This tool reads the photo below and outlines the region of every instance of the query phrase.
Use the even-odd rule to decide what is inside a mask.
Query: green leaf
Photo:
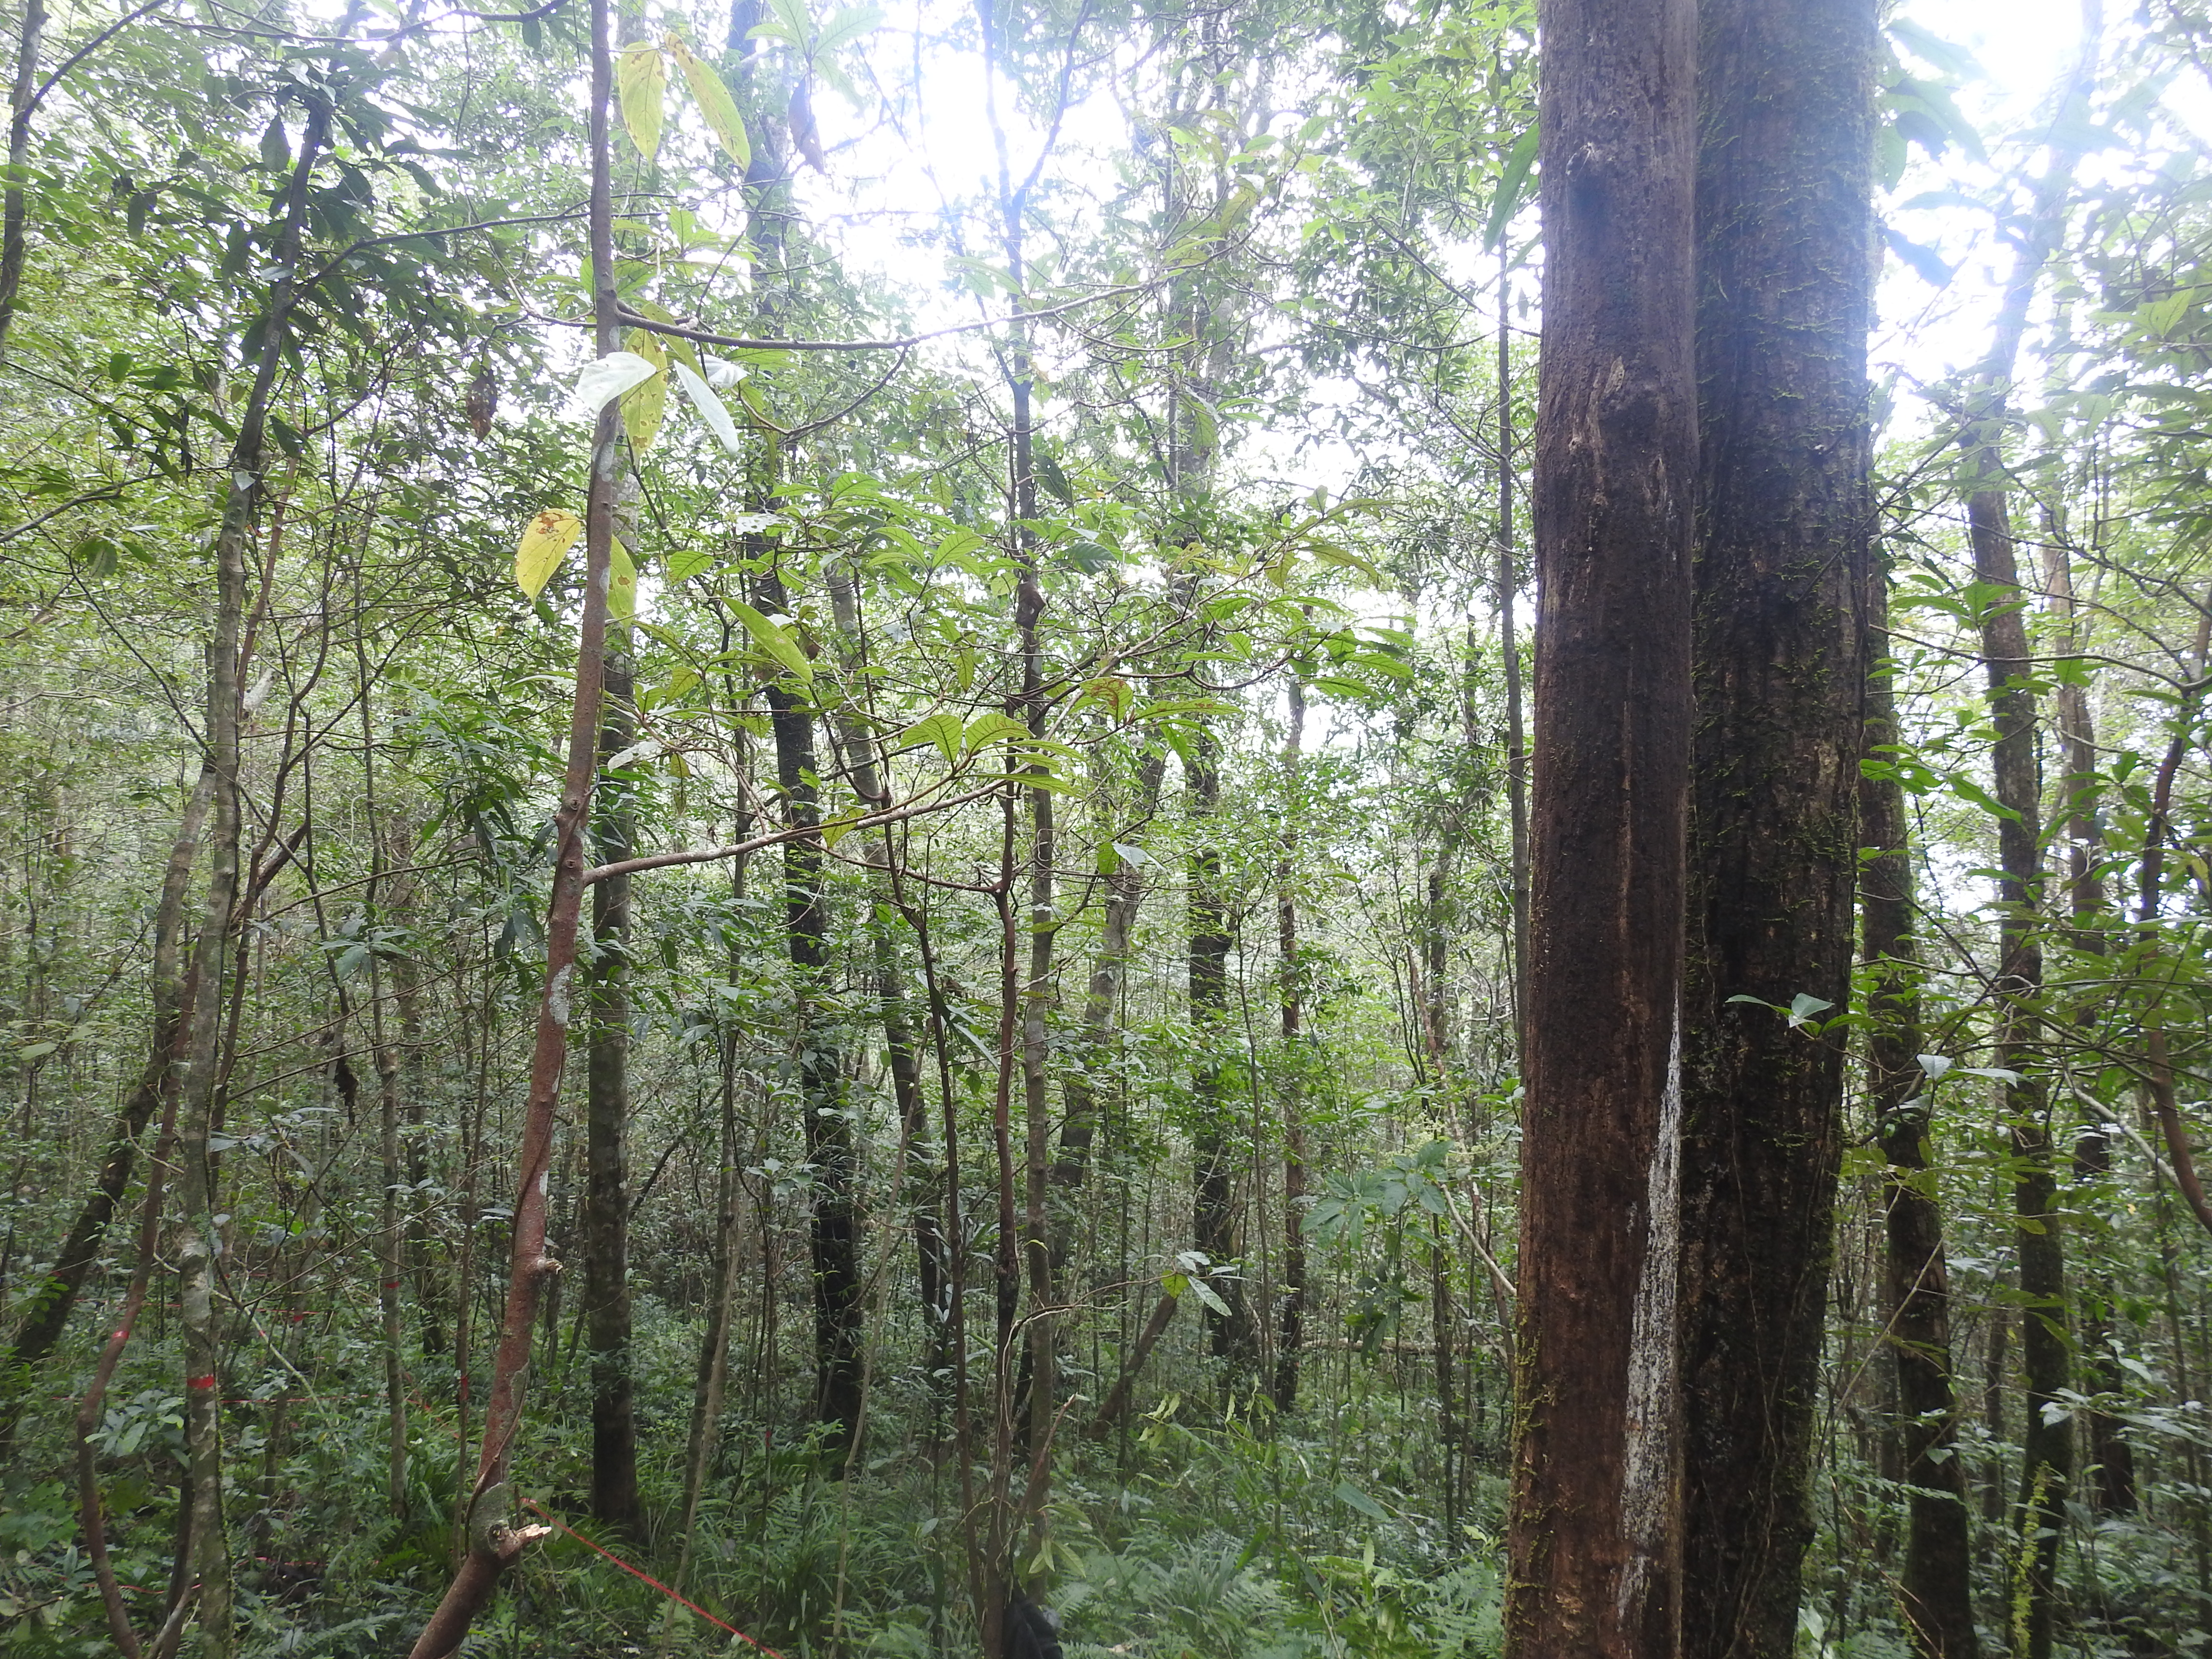
[[[1356,1510],[1378,1521],[1387,1521],[1389,1517],[1387,1511],[1364,1493],[1347,1481],[1340,1481],[1334,1490],[1334,1495],[1340,1500]]]
[[[608,616],[611,622],[625,626],[634,620],[635,614],[637,574],[629,555],[618,541],[611,547],[608,601]]]
[[[1993,816],[2009,820],[2017,820],[2020,816],[2018,812],[1999,802],[1981,785],[1962,775],[1954,775],[1945,781],[1954,794],[1980,807]]]
[[[726,601],[762,649],[799,679],[811,683],[811,664],[785,631],[757,610],[740,601]]]
[[[964,726],[957,715],[948,713],[940,713],[927,717],[908,727],[900,734],[901,744],[934,743],[949,763],[956,763],[959,757]]]
[[[1056,460],[1044,446],[1038,444],[1034,447],[1032,455],[1033,469],[1036,481],[1051,495],[1065,505],[1073,507],[1076,501],[1074,493],[1064,472]]]
[[[740,171],[749,167],[750,159],[750,142],[741,117],[728,88],[714,68],[696,57],[672,31],[667,35],[665,44],[677,60],[695,102],[724,152]]]
[[[659,49],[650,42],[642,42],[623,48],[617,67],[617,88],[624,125],[641,155],[649,163],[656,154],[662,123],[664,94],[666,76],[665,64]]]
[[[1533,124],[1516,141],[1501,172],[1485,233],[1484,247],[1494,251],[1500,244],[1510,222],[1524,198],[1530,173],[1538,155],[1539,132]]]
[[[992,710],[978,717],[966,727],[963,742],[964,751],[972,755],[988,744],[1027,738],[1030,734],[1025,724],[998,710]]]
[[[681,582],[710,569],[714,563],[714,555],[704,549],[683,549],[669,554],[666,562],[666,574],[671,582]]]

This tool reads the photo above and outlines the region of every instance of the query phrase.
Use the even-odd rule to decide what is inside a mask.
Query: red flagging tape
[[[628,1573],[678,1602],[702,1618],[731,1633],[774,1659],[784,1659],[784,1656],[704,1609],[695,1602],[610,1552],[589,1538],[574,1530],[537,1503],[525,1498],[523,1504],[559,1530],[580,1542]]]

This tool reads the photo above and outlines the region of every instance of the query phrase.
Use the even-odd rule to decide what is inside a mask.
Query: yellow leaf
[[[712,66],[697,58],[680,38],[672,32],[665,39],[668,50],[675,57],[699,110],[726,155],[741,171],[747,167],[750,161],[750,143],[741,118],[726,83]]]
[[[641,455],[651,448],[663,423],[666,404],[668,356],[657,337],[645,330],[631,330],[625,341],[628,349],[649,362],[659,371],[622,396],[621,412],[633,451]]]
[[[608,599],[608,615],[611,622],[626,626],[635,618],[637,582],[637,574],[633,562],[618,540],[611,547],[610,580]]]
[[[648,42],[624,47],[617,66],[617,86],[624,124],[640,155],[649,163],[655,154],[660,133],[666,70],[659,49]]]
[[[527,597],[535,600],[582,530],[582,522],[575,514],[558,510],[545,510],[535,515],[524,530],[517,549],[514,575],[519,586]]]

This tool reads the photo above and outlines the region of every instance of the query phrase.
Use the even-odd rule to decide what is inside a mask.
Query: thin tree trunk
[[[1869,675],[1865,757],[1875,766],[1860,782],[1861,836],[1871,851],[1862,876],[1863,953],[1869,969],[1868,1085],[1884,1158],[1887,1328],[1896,1365],[1905,1480],[1910,1489],[1908,1526],[1899,1600],[1919,1659],[1980,1659],[1972,1603],[1972,1564],[1965,1463],[1958,1450],[1947,1262],[1922,1072],[1916,1058],[1923,1045],[1911,872],[1902,787],[1881,769],[1895,758],[1881,750],[1899,741],[1891,668],[1885,659]],[[1875,638],[1887,638],[1887,571],[1870,579],[1869,622]]]
[[[453,1582],[410,1650],[410,1659],[442,1659],[458,1649],[507,1566],[549,1528],[515,1523],[507,1480],[526,1401],[532,1336],[544,1288],[559,1269],[546,1250],[548,1205],[554,1126],[576,990],[574,981],[605,663],[615,489],[621,453],[618,402],[611,400],[599,411],[594,429],[585,527],[586,558],[566,774],[555,818],[555,864],[546,928],[546,963],[518,1163],[519,1188],[513,1216],[508,1285],[477,1471],[465,1516],[466,1549]],[[591,0],[592,66],[588,118],[591,179],[590,221],[595,348],[603,357],[619,345],[609,159],[608,110],[613,77],[607,0]]]
[[[2016,1514],[2021,1553],[2021,1591],[2008,1599],[2016,1659],[2051,1659],[2057,1593],[2057,1567],[2072,1462],[2072,1423],[2060,1400],[2070,1380],[2070,1353],[2055,1154],[2039,1049],[2043,969],[2039,932],[2044,900],[2040,839],[2041,796],[2031,660],[2002,454],[2014,377],[2031,301],[2063,228],[2075,154],[2071,131],[2083,124],[2102,31],[2100,0],[2085,0],[2081,50],[2062,93],[2059,125],[2068,135],[2053,144],[2002,301],[1990,351],[1972,379],[1962,431],[1960,468],[1975,578],[1984,592],[1980,632],[1995,738],[1992,753],[2000,870],[1999,966],[1992,988],[1998,1006],[1997,1065],[2020,1075],[2003,1089],[2014,1165],[2014,1204],[2026,1392],[2021,1487]]]
[[[265,490],[264,447],[295,294],[293,276],[305,234],[308,187],[328,131],[330,104],[319,94],[310,99],[299,154],[285,191],[283,226],[273,260],[278,272],[258,324],[259,354],[225,473],[229,483],[216,544],[216,613],[210,651],[205,759],[214,775],[210,873],[191,968],[192,1010],[185,1037],[180,1096],[179,1222],[175,1247],[185,1371],[185,1410],[193,1568],[198,1577],[198,1612],[207,1659],[228,1659],[236,1644],[230,1559],[222,1516],[220,1340],[214,1311],[216,1173],[209,1142],[217,1121],[225,1044],[223,981],[240,896],[241,654],[248,598],[247,554]]]
[[[11,116],[8,151],[8,173],[4,195],[0,197],[0,349],[4,349],[6,338],[16,313],[26,256],[27,184],[31,119],[33,115],[43,32],[49,17],[43,0],[26,0],[19,38],[10,104]]]
[[[1523,706],[1523,685],[1516,612],[1520,586],[1514,532],[1514,444],[1508,276],[1502,273],[1497,349],[1496,393],[1498,407],[1498,546],[1495,581],[1507,718],[1506,778],[1509,817],[1513,945],[1512,973],[1516,1072],[1525,1066],[1529,938],[1529,866],[1527,751]]]
[[[586,1199],[583,1233],[584,1298],[592,1384],[592,1514],[599,1521],[633,1533],[640,1528],[628,1258],[630,1199],[628,1157],[629,1011],[627,990],[630,924],[630,877],[618,874],[595,884],[592,897],[592,1000],[587,1054]],[[598,734],[599,798],[594,823],[595,856],[604,865],[629,857],[635,834],[634,796],[629,781],[604,770],[611,759],[629,747],[635,735],[634,671],[628,627],[619,623],[610,629]],[[623,490],[618,487],[616,514],[625,519]],[[617,523],[617,539],[629,527]]]
[[[1224,1367],[1224,1383],[1233,1391],[1257,1358],[1241,1277],[1212,1277],[1235,1263],[1238,1254],[1235,1184],[1243,1137],[1222,1077],[1228,1014],[1228,963],[1232,945],[1222,888],[1222,860],[1215,839],[1218,835],[1220,744],[1210,728],[1202,728],[1191,744],[1190,806],[1195,846],[1189,855],[1188,1004],[1195,1041],[1192,1092],[1194,1156],[1193,1240],[1194,1248],[1206,1257],[1208,1279],[1227,1310],[1202,1310],[1212,1354]]]
[[[1681,1296],[1685,1483],[1682,1652],[1697,1659],[1785,1659],[1796,1650],[1803,1556],[1813,1538],[1812,1462],[1842,1122],[1845,1041],[1736,999],[1784,1006],[1808,994],[1831,1015],[1850,998],[1857,860],[1856,804],[1866,652],[1864,612],[1872,510],[1866,351],[1872,292],[1871,180],[1877,9],[1873,0],[1708,0],[1700,7],[1698,331],[1700,465],[1693,655],[1697,725],[1692,757],[1681,1172]]]
[[[384,1012],[382,963],[373,943],[368,951],[369,1030],[373,1062],[379,1080],[380,1222],[379,1301],[382,1328],[387,1422],[386,1504],[395,1519],[407,1513],[408,1415],[401,1291],[404,1279],[406,1249],[399,1200],[402,1175],[399,1127],[403,1109],[399,1057],[389,1042]],[[364,641],[356,629],[355,645],[362,748],[363,805],[371,846],[371,875],[364,890],[364,906],[371,918],[378,917],[384,895],[386,843],[378,813],[370,671]],[[270,1436],[270,1456],[275,1457],[276,1436]]]
[[[2089,958],[2102,960],[2107,953],[2106,929],[2112,919],[2100,866],[2102,836],[2099,818],[2100,786],[2087,686],[2070,679],[2053,687],[2052,703],[2063,762],[2059,790],[2059,814],[2065,825],[2068,890],[2073,946]],[[2092,1500],[2101,1513],[2129,1514],[2136,1508],[2133,1453],[2112,1412],[2093,1407],[2085,1413],[2094,1471]],[[2125,1374],[2112,1350],[2111,1310],[2114,1292],[2109,1272],[2098,1268],[2080,1297],[2081,1349],[2101,1396],[2120,1397],[2125,1389]],[[2046,535],[2043,562],[2047,603],[2058,627],[2057,652],[2073,657],[2081,647],[2064,526],[2054,517]],[[2111,1175],[2110,1143],[2098,1114],[2082,1124],[2075,1139],[2072,1158],[2074,1182],[2085,1188],[2102,1182]],[[2081,1025],[2095,1020],[2103,999],[2100,993],[2083,1000],[2075,1018]]]
[[[1088,1182],[1099,1116],[1095,1070],[1105,1064],[1144,888],[1143,868],[1134,860],[1117,854],[1115,870],[1106,878],[1107,895],[1099,948],[1086,988],[1083,1018],[1081,1059],[1062,1082],[1063,1115],[1053,1182],[1062,1189],[1054,1243],[1054,1283],[1062,1283],[1073,1248],[1075,1196]],[[1140,757],[1128,822],[1140,826],[1155,814],[1165,772],[1166,753],[1155,750]]]
[[[896,855],[896,829],[890,825],[866,848],[879,919],[872,928],[876,987],[884,1031],[885,1060],[907,1154],[908,1178],[902,1200],[909,1212],[916,1252],[917,1277],[926,1328],[924,1368],[934,1397],[945,1364],[947,1310],[945,1303],[951,1264],[928,1176],[930,1133],[908,993],[888,915],[896,910],[890,863]],[[892,796],[877,761],[875,741],[856,699],[865,681],[866,647],[857,589],[849,573],[838,568],[828,578],[848,695],[839,705],[839,720],[852,787],[867,811],[890,807]]]
[[[1273,1392],[1276,1410],[1287,1414],[1297,1408],[1307,1283],[1307,1266],[1304,1228],[1307,1188],[1307,1148],[1304,1108],[1305,1040],[1304,1027],[1304,977],[1299,957],[1297,905],[1293,884],[1302,787],[1302,745],[1306,711],[1304,684],[1293,674],[1287,684],[1289,721],[1285,743],[1284,849],[1277,871],[1280,1032],[1283,1047],[1280,1095],[1284,1140],[1285,1251]]]
[[[1539,22],[1547,42],[1540,115],[1547,288],[1534,496],[1539,584],[1527,1077],[1524,1111],[1515,1457],[1508,1526],[1507,1652],[1516,1659],[1632,1659],[1674,1652],[1680,1612],[1675,1300],[1685,814],[1690,739],[1690,558],[1697,446],[1693,352],[1694,9],[1684,0],[1626,9],[1591,0],[1544,0]]]
[[[823,849],[817,836],[810,834],[783,844],[785,908],[795,1001],[794,1030],[803,1137],[807,1161],[815,1172],[810,1224],[816,1381],[812,1408],[816,1420],[826,1426],[824,1450],[841,1465],[860,1431],[861,1408],[861,1297],[857,1152],[852,1123],[845,1110],[842,1054],[836,1041],[834,1011],[826,1006],[830,958]],[[805,690],[781,679],[766,687],[780,791],[788,826],[808,830],[819,823],[814,713]],[[772,573],[762,577],[763,609],[781,611],[787,603],[780,580]]]
[[[30,1370],[51,1353],[64,1328],[131,1181],[141,1138],[160,1103],[172,1093],[183,994],[184,920],[190,877],[215,785],[215,772],[204,764],[185,807],[164,875],[152,922],[153,948],[150,975],[151,1030],[147,1060],[113,1126],[100,1171],[42,1283],[24,1299],[27,1310],[0,1379],[0,1465],[10,1456]]]

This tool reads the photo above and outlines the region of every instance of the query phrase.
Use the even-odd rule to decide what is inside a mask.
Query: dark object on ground
[[[1018,1591],[1011,1599],[1006,1615],[1006,1659],[1062,1659],[1062,1650],[1059,1640],[1060,1620],[1050,1609],[1033,1602]]]

